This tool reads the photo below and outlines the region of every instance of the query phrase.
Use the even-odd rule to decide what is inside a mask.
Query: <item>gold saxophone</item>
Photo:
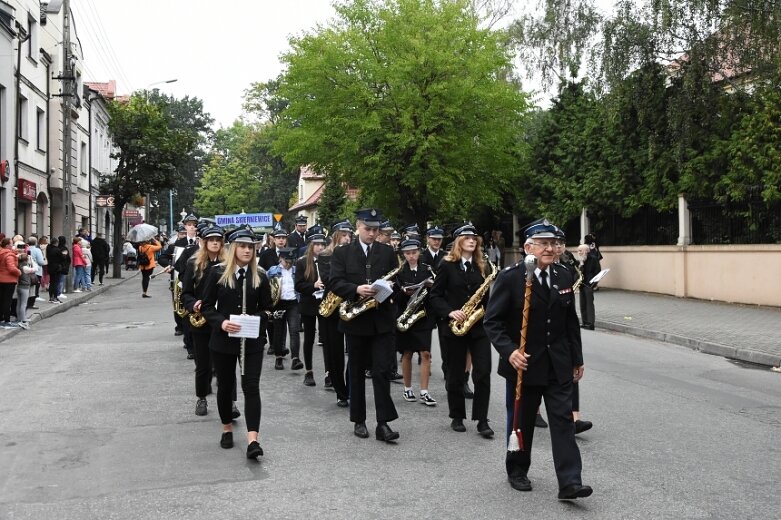
[[[173,301],[174,311],[176,315],[183,318],[189,314],[183,303],[181,282],[175,278],[174,279]]]
[[[422,287],[411,297],[404,311],[397,319],[397,329],[402,332],[406,332],[408,330],[419,320],[426,316],[426,311],[423,307],[426,298],[428,294],[428,288]]]
[[[323,299],[320,304],[318,310],[319,315],[323,317],[330,317],[333,313],[340,305],[343,301],[343,299],[332,292],[329,292]]]
[[[273,277],[269,279],[272,299],[272,306],[276,307],[280,300],[281,296],[281,281],[280,277]]]
[[[376,308],[379,304],[374,297],[363,297],[356,301],[348,302],[342,302],[339,307],[340,318],[344,321],[350,321],[358,316],[371,309]],[[400,261],[400,265],[386,274],[382,279],[388,281],[396,275],[401,269],[403,265]]]
[[[579,290],[579,288],[583,283],[583,274],[581,269],[576,265],[575,264],[575,269],[577,273],[577,278],[575,282],[572,287],[572,291],[575,292]]]
[[[494,264],[488,261],[492,271],[465,304],[462,306],[461,311],[465,313],[467,317],[464,321],[458,321],[452,318],[449,323],[451,332],[457,336],[465,336],[469,331],[485,314],[485,309],[480,303],[487,292],[491,284],[498,274],[498,270]]]

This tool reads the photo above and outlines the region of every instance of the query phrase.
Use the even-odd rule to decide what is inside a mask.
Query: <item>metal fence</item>
[[[676,210],[661,212],[649,207],[640,209],[634,216],[625,217],[609,212],[589,212],[592,233],[596,235],[598,245],[603,246],[654,245],[676,245],[678,237],[678,215]]]
[[[700,245],[715,244],[776,244],[781,243],[781,202],[767,204],[762,201],[757,192],[751,198],[750,202],[738,204],[721,204],[710,201],[690,201],[688,207],[691,213],[692,243]]]

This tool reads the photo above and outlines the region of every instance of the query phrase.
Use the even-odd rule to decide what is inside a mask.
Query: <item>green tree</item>
[[[116,223],[122,222],[122,212],[126,203],[134,197],[159,190],[171,188],[177,180],[179,169],[189,158],[198,145],[199,139],[197,133],[186,128],[176,126],[160,105],[150,102],[144,95],[134,94],[127,101],[113,101],[107,105],[110,117],[109,128],[116,151],[111,157],[118,161],[114,174],[105,181],[101,189],[106,193],[110,193],[115,197],[114,219]],[[114,235],[114,277],[121,277],[121,265],[122,236],[117,231]]]
[[[318,217],[322,225],[327,228],[339,220],[343,216],[347,201],[344,184],[338,174],[332,173],[326,177],[325,185],[318,205]]]
[[[282,57],[287,66],[276,95],[288,103],[281,114],[274,145],[289,164],[308,164],[318,171],[339,172],[343,180],[360,189],[367,202],[380,206],[391,216],[407,221],[424,222],[435,217],[449,219],[469,217],[477,207],[500,207],[503,194],[511,191],[519,174],[517,166],[523,152],[521,136],[528,99],[510,77],[511,64],[506,33],[479,28],[480,19],[466,0],[353,0],[336,4],[337,18],[328,25],[290,40],[291,50]]]

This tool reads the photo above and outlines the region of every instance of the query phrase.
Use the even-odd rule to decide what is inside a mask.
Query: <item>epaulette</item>
[[[523,262],[522,261],[506,267],[502,270],[507,271],[518,268],[522,265],[523,265]]]

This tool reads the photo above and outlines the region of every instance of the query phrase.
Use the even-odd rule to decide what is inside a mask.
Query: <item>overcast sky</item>
[[[228,126],[240,116],[243,92],[253,82],[275,78],[281,71],[280,54],[288,49],[288,38],[325,23],[335,15],[329,0],[71,0],[76,30],[83,47],[87,81],[117,80],[119,95],[152,86],[180,98],[186,95],[199,97],[204,101],[205,109],[215,120],[216,125]],[[612,4],[612,0],[597,0],[597,4]],[[170,84],[158,83],[171,79],[179,80]],[[529,0],[518,0],[518,6]]]
[[[201,98],[217,125],[227,126],[240,116],[243,91],[253,82],[275,78],[282,71],[278,56],[288,48],[288,37],[325,22],[335,14],[329,0],[133,0],[71,0],[76,29],[83,47],[87,81],[118,80],[118,93],[125,94],[168,79],[178,79],[176,83],[152,86],[177,97],[189,95]]]

